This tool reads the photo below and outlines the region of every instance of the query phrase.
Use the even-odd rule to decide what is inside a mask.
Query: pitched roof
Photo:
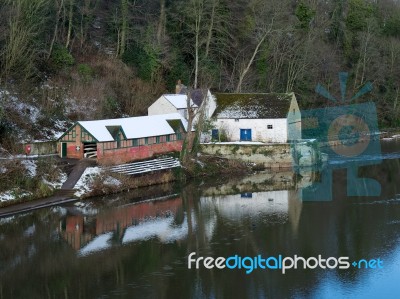
[[[79,121],[78,123],[99,142],[114,141],[112,133],[116,127],[120,127],[123,131],[127,139],[139,138],[174,134],[175,132],[173,127],[169,123],[169,121],[174,120],[180,121],[185,129],[187,128],[187,121],[178,113],[174,113],[168,114],[125,118],[85,121]]]
[[[186,109],[187,107],[187,96],[183,94],[165,94],[164,96],[172,105],[178,109]],[[191,101],[191,105],[195,108],[198,107],[198,106]]]
[[[222,93],[215,95],[217,107],[213,116],[217,118],[253,119],[263,119],[286,118],[289,111],[290,103],[292,98],[292,94],[282,93],[270,93],[248,94]]]

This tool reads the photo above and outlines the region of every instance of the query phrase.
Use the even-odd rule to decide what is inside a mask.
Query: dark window
[[[252,198],[252,193],[242,193],[241,196],[241,198]]]
[[[139,140],[137,139],[133,139],[132,142],[132,146],[135,147],[139,146]]]
[[[148,137],[145,137],[145,143],[146,145],[150,143],[149,142]]]
[[[121,141],[119,133],[116,137],[117,147],[118,148],[122,147],[121,146]]]
[[[170,142],[170,135],[167,135],[166,138],[166,142]]]
[[[273,125],[267,125],[267,129],[273,129]]]
[[[156,138],[156,142],[157,144],[160,143],[160,136],[157,136]]]

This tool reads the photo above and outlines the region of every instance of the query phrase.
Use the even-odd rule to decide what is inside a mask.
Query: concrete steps
[[[181,167],[179,160],[171,157],[167,157],[165,158],[160,158],[146,161],[123,164],[115,166],[108,168],[112,172],[124,174],[129,175],[139,174],[156,171],[162,170],[173,169],[171,168]]]

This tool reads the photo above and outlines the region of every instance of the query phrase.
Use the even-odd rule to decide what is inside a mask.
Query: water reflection
[[[102,211],[97,214],[93,215],[93,209],[87,209],[80,207],[80,209],[74,209],[63,218],[60,222],[60,232],[63,237],[74,249],[79,251],[79,255],[84,255],[109,248],[114,245],[122,244],[135,241],[150,239],[157,236],[160,241],[169,242],[184,238],[187,234],[187,221],[183,220],[183,224],[176,223],[176,217],[178,212],[182,210],[182,198],[176,197],[167,199],[165,197],[153,199],[150,201],[127,205]]]
[[[147,193],[131,193],[83,202],[81,204],[41,210],[27,214],[0,220],[0,298],[234,298],[396,298],[400,288],[396,280],[400,274],[400,175],[400,161],[384,160],[379,164],[360,169],[362,176],[376,178],[382,186],[382,195],[370,198],[346,196],[346,171],[334,170],[332,174],[333,200],[328,202],[302,202],[300,192],[312,183],[311,175],[299,181],[292,173],[261,173],[245,178],[194,183],[183,187],[179,193],[169,186],[158,192],[153,188]],[[203,256],[227,256],[237,254],[243,256],[269,255],[334,256],[348,256],[352,259],[381,258],[384,262],[384,270],[353,269],[341,270],[295,270],[283,275],[278,271],[258,269],[248,276],[243,270],[187,269],[187,257],[192,251]]]

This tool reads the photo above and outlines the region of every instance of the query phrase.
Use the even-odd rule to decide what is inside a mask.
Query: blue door
[[[251,129],[240,129],[240,141],[251,141],[252,139],[251,133]]]
[[[212,129],[212,140],[219,140],[219,134],[218,129]]]

